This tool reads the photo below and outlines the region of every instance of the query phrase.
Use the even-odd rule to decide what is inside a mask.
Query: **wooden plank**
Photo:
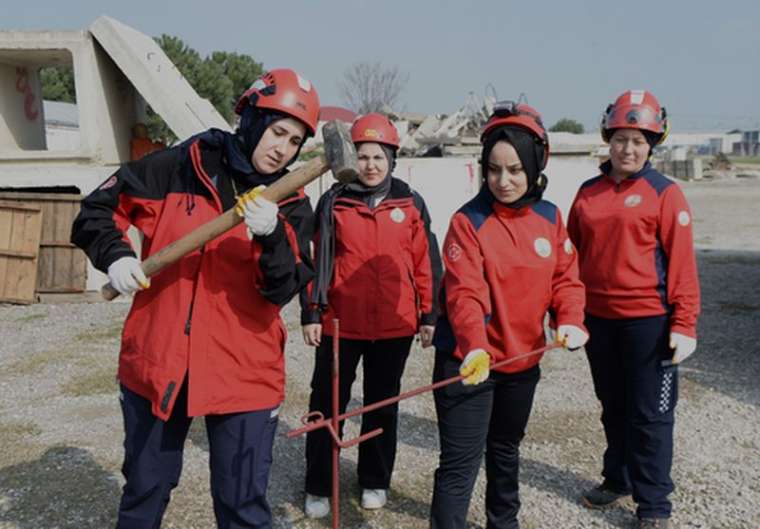
[[[21,200],[27,206],[32,205],[41,208],[43,221],[40,242],[36,288],[38,292],[83,292],[86,287],[87,262],[85,254],[69,242],[71,225],[79,211],[82,196],[75,194],[36,193],[30,192],[1,192],[0,198],[16,204]]]
[[[68,241],[70,234],[71,225],[80,208],[79,200],[50,202],[44,205],[56,222],[50,224],[41,243],[37,288],[37,292],[79,292],[84,291],[86,284],[86,271],[87,267],[85,255]]]
[[[82,195],[66,193],[68,194],[22,192],[7,192],[0,192],[0,200],[7,199],[16,201],[17,200],[27,202],[50,201],[55,202],[60,201],[69,202],[73,201],[77,202],[81,201]]]
[[[30,204],[10,201],[0,201],[0,208],[6,210],[29,211],[33,212],[37,212],[41,211],[41,207],[37,205]]]
[[[10,249],[10,241],[12,224],[13,210],[0,210],[0,248],[6,249]],[[6,286],[5,279],[7,272],[9,259],[5,258],[0,258],[0,299],[4,298],[6,294]]]
[[[5,303],[26,305],[34,303],[37,301],[37,296],[33,295],[31,299],[23,298],[16,298],[4,296],[0,297],[0,302]],[[102,295],[101,298],[102,300]]]
[[[17,203],[6,204],[0,201],[0,224],[3,228],[0,234],[0,250],[7,254],[16,254],[0,256],[0,273],[0,301],[15,303],[31,303],[35,301],[35,290],[37,271],[37,258],[42,227],[42,210],[38,207],[18,207],[25,205]],[[32,253],[32,258],[27,257]]]
[[[27,252],[15,250],[7,249],[0,248],[0,256],[7,257],[16,257],[24,259],[33,259],[37,257],[37,253],[31,252]]]
[[[43,248],[53,248],[57,247],[64,248],[77,248],[75,245],[67,241],[48,241],[42,242],[41,240],[40,247]]]

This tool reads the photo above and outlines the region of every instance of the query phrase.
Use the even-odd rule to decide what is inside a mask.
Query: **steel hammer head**
[[[328,122],[323,126],[322,130],[324,145],[325,157],[335,178],[342,183],[348,183],[355,180],[358,176],[358,163],[356,150],[351,139],[349,128],[345,123],[333,120]]]

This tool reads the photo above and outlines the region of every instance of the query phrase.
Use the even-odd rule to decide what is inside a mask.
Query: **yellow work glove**
[[[484,349],[474,349],[466,355],[460,367],[459,371],[460,375],[466,377],[462,380],[463,385],[477,385],[487,380],[489,376],[490,356]]]
[[[245,218],[246,205],[253,202],[267,187],[263,185],[260,185],[237,197],[237,202],[235,207],[235,211],[240,218]]]
[[[236,214],[242,217],[249,230],[253,235],[262,236],[270,235],[276,228],[278,220],[278,208],[277,204],[268,200],[261,196],[261,192],[265,189],[265,186],[259,186],[239,197],[235,208]]]

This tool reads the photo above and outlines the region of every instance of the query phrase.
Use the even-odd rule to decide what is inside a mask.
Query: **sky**
[[[604,108],[626,89],[650,89],[667,109],[673,132],[760,129],[760,3],[756,0],[676,0],[502,1],[292,0],[165,0],[80,0],[73,2],[46,0],[0,1],[0,30],[80,30],[104,13],[151,36],[166,34],[178,36],[203,55],[218,50],[250,54],[266,68],[289,67],[297,70],[316,86],[323,105],[343,105],[338,83],[347,67],[363,61],[398,67],[409,76],[397,110],[430,113],[452,113],[464,105],[470,93],[478,97],[493,93],[500,99],[517,99],[522,92],[549,125],[564,117],[579,120],[587,129],[596,130]]]

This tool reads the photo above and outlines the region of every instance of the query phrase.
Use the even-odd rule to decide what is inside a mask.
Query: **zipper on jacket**
[[[195,280],[193,285],[193,289],[187,317],[186,322],[184,328],[184,334],[189,336],[191,329],[192,317],[195,299],[197,292],[197,288],[199,280],[202,263],[202,259],[205,252],[205,245],[200,248],[200,256],[198,269]]]

